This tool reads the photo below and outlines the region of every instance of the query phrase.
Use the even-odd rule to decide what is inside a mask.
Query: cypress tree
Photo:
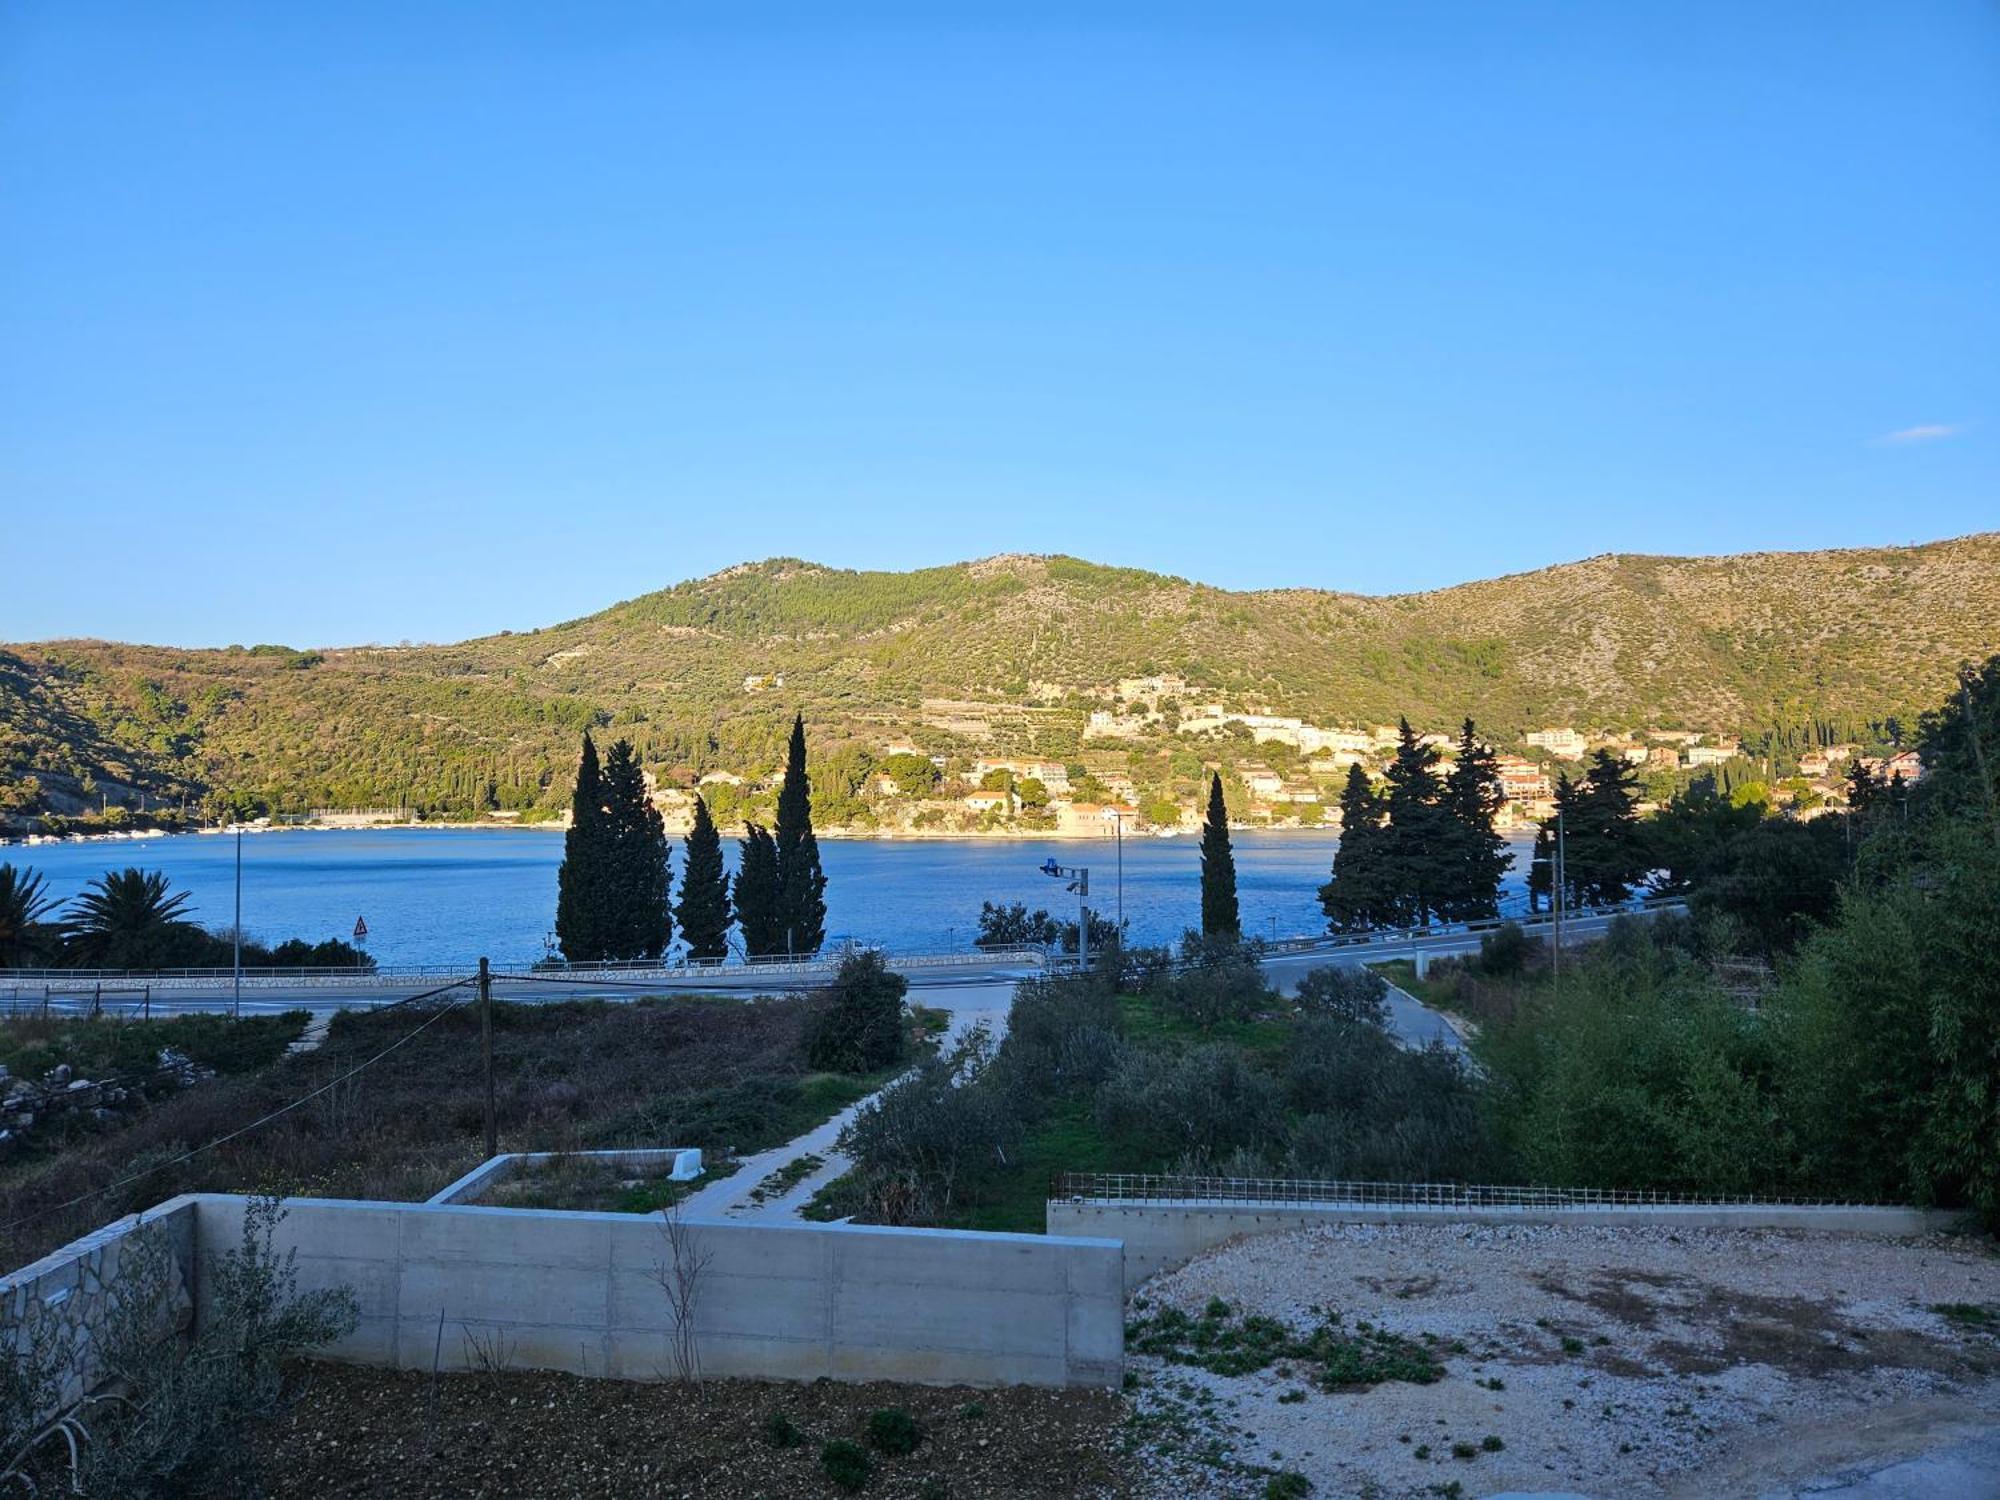
[[[1342,828],[1328,883],[1319,888],[1319,898],[1332,932],[1358,931],[1393,920],[1393,904],[1384,885],[1382,859],[1384,851],[1383,804],[1360,764],[1351,764],[1340,801]]]
[[[1220,777],[1218,772],[1212,776],[1207,812],[1201,843],[1201,897],[1202,933],[1205,938],[1234,940],[1240,937],[1240,918],[1235,869],[1228,828],[1227,814]]]
[[[1441,755],[1435,746],[1423,744],[1405,717],[1401,720],[1399,746],[1386,773],[1388,826],[1385,844],[1385,878],[1394,897],[1396,924],[1423,925],[1434,914],[1439,914],[1452,886],[1453,840],[1449,814],[1442,806],[1443,786],[1435,767]]]
[[[558,872],[557,940],[565,957],[572,962],[593,961],[605,957],[602,894],[604,884],[605,812],[599,760],[590,734],[584,733],[579,767],[572,797],[572,821],[565,835],[564,858]]]
[[[769,831],[757,824],[746,825],[746,836],[739,844],[739,866],[734,881],[734,904],[745,953],[752,958],[784,952],[784,937],[779,915],[778,861],[775,842]]]
[[[812,826],[810,784],[806,767],[806,744],[802,715],[797,716],[791,733],[786,766],[778,801],[775,830],[777,881],[778,947],[774,950],[805,958],[817,953],[825,941],[825,879]]]
[[[1885,790],[1881,780],[1870,771],[1861,758],[1856,757],[1850,763],[1847,775],[1847,792],[1849,811],[1854,814],[1865,814],[1871,810]]]
[[[1443,804],[1451,819],[1453,881],[1451,893],[1443,902],[1443,913],[1451,920],[1474,921],[1498,916],[1499,883],[1511,860],[1505,840],[1494,830],[1495,819],[1505,799],[1494,751],[1477,739],[1474,722],[1468,717],[1463,724],[1458,759],[1444,781]]]
[[[600,896],[607,912],[604,930],[605,957],[617,959],[658,958],[671,941],[670,848],[659,813],[647,791],[642,769],[630,740],[621,739],[612,746],[603,765],[602,781],[608,856],[605,865],[609,878]]]
[[[729,891],[720,839],[703,797],[695,795],[693,825],[685,839],[685,857],[681,894],[676,911],[682,936],[691,958],[698,960],[720,959],[727,954],[727,930],[731,920]]]

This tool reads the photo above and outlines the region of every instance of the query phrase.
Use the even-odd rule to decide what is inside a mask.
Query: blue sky
[[[442,639],[555,621],[746,558],[791,553],[842,566],[909,567],[1005,551],[1060,551],[1242,586],[1418,589],[1610,550],[1712,552],[1912,541],[2000,527],[2000,6],[1982,3],[1116,5],[422,4],[289,5],[11,0],[0,29],[0,639],[86,634],[197,644]]]

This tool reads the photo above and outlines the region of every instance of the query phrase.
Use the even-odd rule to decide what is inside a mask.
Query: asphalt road
[[[833,968],[826,966],[733,967],[705,972],[674,969],[620,976],[551,974],[532,977],[495,973],[495,997],[525,1002],[597,996],[609,999],[672,994],[738,996],[798,991],[824,985]],[[244,1014],[273,1014],[298,1008],[325,1015],[342,1009],[378,1007],[450,982],[448,976],[383,975],[298,980],[251,977],[242,984],[240,1007]],[[1479,934],[1453,930],[1418,938],[1390,937],[1272,957],[1263,965],[1281,990],[1289,994],[1303,974],[1330,964],[1355,965],[1400,958],[1427,959],[1478,951]],[[1038,962],[988,962],[967,954],[961,962],[914,962],[905,970],[913,992],[929,1004],[957,1011],[959,991],[981,992],[972,1008],[987,1009],[988,994],[1042,971]],[[236,1003],[228,976],[211,979],[162,979],[148,987],[139,979],[106,980],[100,997],[104,1008],[122,1015],[227,1011]],[[0,1009],[87,1011],[100,1000],[93,980],[72,976],[15,978],[0,974]],[[1455,1044],[1448,1027],[1432,1012],[1400,992],[1390,1000],[1394,1027],[1405,1040],[1420,1046],[1434,1037]],[[1569,925],[1566,942],[1593,941],[1615,918],[1608,916],[1575,917]]]

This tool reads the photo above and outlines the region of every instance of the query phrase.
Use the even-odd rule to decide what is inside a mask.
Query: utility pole
[[[236,829],[235,852],[235,909],[232,946],[233,951],[232,1016],[240,1019],[241,950],[242,940],[241,926],[242,908],[242,830],[240,822]]]
[[[1116,861],[1117,870],[1116,881],[1116,909],[1119,938],[1122,947],[1124,928],[1124,923],[1122,899],[1122,810],[1114,809],[1117,854]]]
[[[1560,991],[1561,961],[1566,913],[1566,830],[1563,811],[1559,806],[1557,814],[1558,827],[1554,852],[1555,940],[1553,966],[1556,988]]]
[[[484,1079],[484,1096],[485,1155],[488,1160],[497,1155],[497,1120],[492,1035],[490,960],[482,956],[479,961],[478,984],[481,1012],[481,1039]]]

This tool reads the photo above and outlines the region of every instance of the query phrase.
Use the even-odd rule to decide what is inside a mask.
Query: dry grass
[[[342,1013],[319,1050],[147,1102],[123,1121],[70,1140],[59,1153],[16,1162],[0,1180],[6,1223],[0,1230],[0,1268],[17,1267],[112,1219],[181,1192],[255,1190],[314,1196],[421,1200],[476,1164],[483,1154],[483,1099],[477,1008],[468,1005],[437,1018],[424,1032],[359,1075],[251,1134],[180,1164],[171,1159],[326,1085],[416,1027],[424,1012]],[[659,1145],[693,1146],[720,1157],[781,1143],[831,1113],[850,1091],[807,1071],[799,1044],[807,1012],[798,1002],[672,999],[630,1003],[580,1002],[494,1006],[498,1120],[503,1150],[560,1151]]]

